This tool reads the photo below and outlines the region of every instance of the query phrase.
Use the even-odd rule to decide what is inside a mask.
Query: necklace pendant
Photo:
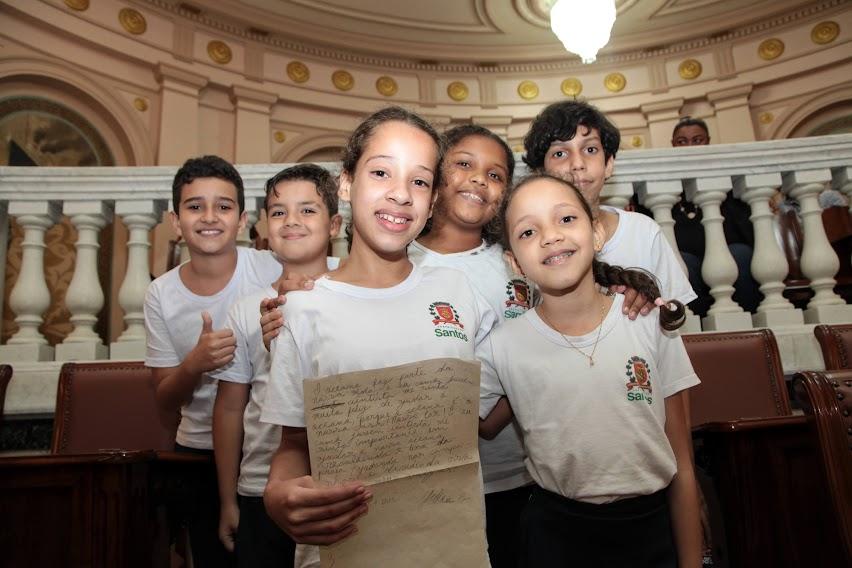
[[[696,218],[694,217],[698,216],[696,214],[696,212],[691,211],[687,213],[687,218],[691,220]]]

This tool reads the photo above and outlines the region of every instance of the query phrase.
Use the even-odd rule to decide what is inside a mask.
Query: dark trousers
[[[529,500],[532,487],[531,485],[504,491],[485,494],[486,518],[486,532],[488,543],[488,552],[492,568],[517,568],[520,549],[520,526],[521,514]]]
[[[211,474],[204,479],[192,480],[201,488],[199,500],[184,504],[180,513],[188,530],[194,568],[229,568],[235,565],[234,555],[225,549],[218,536],[218,528],[220,512],[220,505],[215,467],[211,467]],[[213,459],[213,450],[197,449],[176,444],[174,451],[209,456]]]
[[[665,490],[650,495],[625,499],[607,504],[597,505],[575,501],[534,486],[531,497],[522,517],[522,533],[523,549],[520,566],[532,568],[550,567],[617,568],[677,568],[677,561],[666,494]]]
[[[236,540],[236,548],[237,564],[239,568],[293,568],[296,543],[271,520],[266,512],[262,497],[252,497],[239,495],[238,498],[240,513],[239,523]]]

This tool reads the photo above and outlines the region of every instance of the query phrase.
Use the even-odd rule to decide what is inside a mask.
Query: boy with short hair
[[[239,567],[274,567],[293,566],[295,543],[266,514],[263,498],[271,461],[281,439],[281,427],[259,421],[270,373],[270,355],[263,344],[258,308],[263,298],[277,296],[277,283],[267,283],[265,287],[239,300],[230,308],[227,325],[234,333],[236,344],[233,361],[214,373],[219,382],[214,411],[213,432],[221,502],[219,534],[226,547],[235,551]],[[313,164],[302,164],[282,170],[266,183],[266,205],[269,247],[284,264],[283,280],[296,274],[314,278],[337,266],[337,259],[325,257],[330,239],[338,234],[342,218],[337,212],[337,185],[327,170]]]
[[[235,341],[232,331],[223,328],[229,307],[239,298],[267,285],[281,275],[282,266],[271,253],[236,246],[237,235],[246,223],[243,182],[239,174],[231,164],[217,156],[204,156],[186,161],[174,177],[172,224],[178,235],[186,242],[191,255],[190,260],[153,281],[147,291],[144,307],[147,342],[145,364],[153,370],[157,401],[163,416],[181,415],[176,438],[176,450],[211,455],[213,451],[212,415],[216,384],[208,373],[226,364],[234,357]],[[229,565],[229,557],[217,539],[218,497],[213,482],[210,493],[193,505],[187,520],[195,567]]]
[[[606,230],[606,241],[598,257],[607,264],[644,269],[657,276],[661,284],[660,291],[664,299],[677,299],[685,305],[696,297],[674,252],[657,223],[641,214],[600,205],[600,195],[606,180],[612,175],[615,157],[620,143],[620,132],[597,108],[583,101],[566,101],[549,105],[534,120],[524,140],[525,152],[524,161],[534,170],[539,170],[568,179],[579,189]],[[625,299],[625,314],[629,308],[631,317],[637,315],[638,306],[644,305],[640,312],[645,315],[655,306],[650,302],[644,303],[640,297],[635,303]]]

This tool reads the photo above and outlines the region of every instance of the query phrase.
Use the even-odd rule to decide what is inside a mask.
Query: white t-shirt
[[[664,300],[675,299],[686,305],[697,297],[690,285],[687,274],[681,266],[674,251],[663,234],[659,225],[652,219],[639,213],[624,211],[610,206],[600,206],[604,210],[618,214],[618,225],[615,232],[603,247],[597,258],[606,263],[627,268],[641,268],[653,274],[659,280],[661,296]]]
[[[662,332],[656,312],[632,322],[622,313],[623,296],[617,294],[603,323],[591,368],[587,358],[568,345],[567,340],[587,354],[591,353],[598,334],[597,329],[581,337],[564,337],[544,323],[534,310],[497,328],[476,351],[482,362],[480,417],[487,416],[502,395],[507,395],[523,434],[529,472],[541,487],[569,498],[590,503],[605,503],[624,498],[650,494],[667,487],[676,471],[676,461],[665,432],[665,398],[699,383],[680,336]]]
[[[415,264],[407,278],[394,287],[377,289],[356,286],[322,277],[316,280],[313,290],[289,293],[284,308],[285,324],[280,335],[273,341],[271,378],[261,417],[261,421],[292,427],[305,427],[302,379],[401,365],[427,359],[446,357],[474,360],[476,347],[494,326],[497,316],[485,300],[477,293],[463,273],[447,268],[420,267]]]
[[[263,299],[278,296],[277,291],[270,285],[237,301],[228,312],[227,327],[234,332],[236,347],[233,360],[227,365],[211,373],[212,377],[218,380],[251,385],[249,398],[243,417],[243,443],[237,491],[240,495],[254,497],[262,496],[268,479],[271,460],[280,443],[281,431],[279,426],[260,422],[260,415],[268,384],[270,367],[270,355],[263,343],[259,306]],[[340,259],[328,257],[328,270],[336,269]]]
[[[414,241],[408,248],[409,259],[421,266],[443,266],[458,269],[466,274],[474,286],[500,317],[499,322],[521,316],[530,306],[530,296],[529,287],[525,280],[513,277],[512,272],[503,257],[503,248],[497,244],[489,245],[484,242],[474,249],[458,253],[446,254],[438,253]],[[524,465],[524,451],[519,429],[514,422],[491,441],[479,439],[479,449],[485,489],[485,493],[504,491],[530,484],[532,480]]]
[[[209,312],[215,330],[225,328],[228,310],[235,301],[261,288],[265,289],[281,275],[282,265],[270,251],[261,251],[237,246],[238,258],[236,267],[229,283],[217,293],[209,296],[201,296],[193,293],[181,282],[178,266],[153,281],[147,291],[144,308],[147,343],[145,364],[150,367],[177,367],[196,345],[202,328],[201,311]],[[216,390],[215,380],[206,373],[195,390],[191,401],[181,409],[181,418],[176,440],[181,445],[201,449],[212,449],[212,413]]]

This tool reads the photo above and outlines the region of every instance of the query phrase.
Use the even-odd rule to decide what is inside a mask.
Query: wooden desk
[[[177,527],[181,503],[194,498],[213,478],[213,463],[208,457],[170,452],[138,451],[113,451],[94,454],[19,456],[0,457],[0,550],[3,565],[20,567],[31,566],[83,566],[96,568],[139,567],[169,567],[169,539]]]
[[[832,512],[828,494],[821,481],[815,436],[806,417],[802,415],[707,424],[696,430],[695,435],[701,445],[699,452],[706,460],[708,471],[714,482],[724,519],[729,563],[730,567],[766,567],[843,566],[845,561],[842,543]]]

